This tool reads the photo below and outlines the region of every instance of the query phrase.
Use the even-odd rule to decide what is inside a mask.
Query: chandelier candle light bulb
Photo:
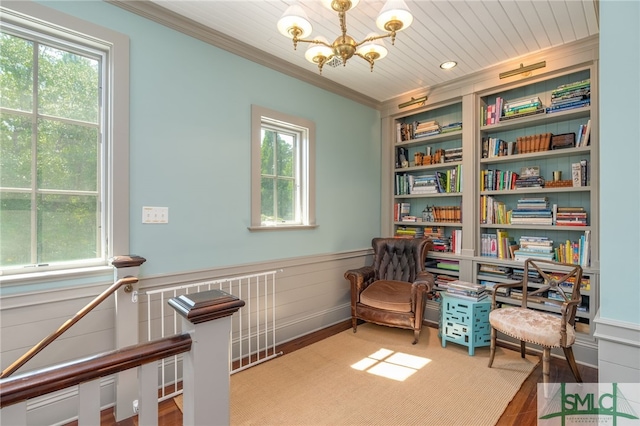
[[[305,53],[305,57],[308,61],[317,64],[320,74],[325,63],[336,57],[340,58],[344,66],[351,57],[356,56],[360,57],[368,62],[372,72],[375,61],[384,58],[388,52],[384,45],[383,38],[390,37],[393,46],[397,32],[407,28],[412,23],[413,18],[404,0],[387,0],[376,21],[377,27],[387,33],[381,35],[374,33],[369,34],[365,39],[359,42],[347,34],[346,12],[356,7],[360,0],[322,0],[323,4],[328,8],[338,13],[341,33],[331,44],[323,37],[317,37],[313,39],[305,39],[311,34],[312,26],[301,6],[294,4],[289,6],[277,24],[280,33],[292,39],[295,51],[299,42],[310,43],[309,47]]]

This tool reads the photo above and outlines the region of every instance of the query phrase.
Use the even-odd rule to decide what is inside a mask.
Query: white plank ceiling
[[[598,33],[598,19],[597,0],[405,0],[414,17],[414,22],[409,28],[398,33],[394,46],[385,38],[388,56],[376,63],[372,73],[367,62],[357,57],[352,58],[345,67],[324,67],[322,77],[382,102],[419,89],[443,83],[521,56],[588,37]],[[303,58],[308,44],[300,44],[294,52],[292,41],[279,33],[276,26],[278,20],[293,0],[152,0],[156,5],[252,46],[277,59],[317,74],[317,67]],[[355,9],[347,13],[347,33],[359,41],[377,30],[375,19],[384,4],[384,0],[361,0]],[[330,42],[339,35],[339,22],[336,14],[324,7],[319,0],[300,0],[301,4],[313,26],[311,37],[325,36]],[[447,71],[439,69],[441,62],[455,60],[459,66]]]

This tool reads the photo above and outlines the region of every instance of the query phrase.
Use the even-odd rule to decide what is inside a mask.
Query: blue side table
[[[473,301],[455,297],[442,292],[441,317],[441,338],[442,346],[446,347],[447,341],[463,345],[469,347],[469,355],[473,356],[476,347],[490,346],[490,335],[489,314],[491,307],[491,298],[486,298],[480,301]]]

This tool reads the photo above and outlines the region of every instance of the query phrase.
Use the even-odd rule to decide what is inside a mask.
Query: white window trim
[[[247,228],[251,231],[274,231],[289,230],[312,229],[317,227],[316,220],[316,214],[315,165],[316,151],[315,142],[315,125],[313,121],[272,110],[252,104],[251,109],[251,225]],[[262,116],[308,129],[307,161],[308,180],[307,184],[308,206],[308,224],[292,225],[264,226],[261,222],[261,140]]]
[[[108,181],[110,190],[104,194],[104,199],[107,204],[105,211],[108,230],[106,237],[108,250],[106,256],[107,260],[113,256],[129,254],[129,85],[129,38],[125,35],[30,1],[10,1],[3,1],[0,10],[0,22],[6,22],[21,26],[27,26],[58,37],[83,44],[92,43],[100,49],[107,51],[106,61],[110,68],[108,86],[112,89],[105,91],[104,105],[109,109],[110,120],[109,127],[103,129],[108,143],[107,160],[105,166],[105,177]],[[19,285],[45,281],[52,276],[52,270],[25,274],[7,275],[0,277],[0,282]],[[96,270],[113,271],[106,261],[104,266],[84,268],[80,267],[55,271],[55,279],[91,277],[96,275]]]

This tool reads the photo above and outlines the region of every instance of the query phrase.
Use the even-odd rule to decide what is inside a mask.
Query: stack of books
[[[558,207],[556,214],[556,220],[555,224],[558,226],[587,226],[587,213],[584,208],[580,207]]]
[[[503,105],[502,110],[502,116],[499,120],[505,120],[523,117],[540,113],[544,113],[545,110],[538,96],[532,96],[534,97],[529,97],[506,101]]]
[[[590,79],[579,81],[559,86],[551,93],[551,104],[546,110],[547,113],[553,113],[586,106],[590,105]]]
[[[417,139],[420,138],[435,135],[441,133],[441,128],[437,120],[433,120],[426,122],[418,122],[414,123],[414,131],[413,138]]]
[[[543,188],[545,184],[544,178],[537,176],[519,176],[515,181],[515,189],[534,188]]]
[[[424,236],[433,240],[436,239],[441,238],[445,238],[445,228],[443,227],[429,226],[423,228],[424,232]]]
[[[535,283],[539,284],[544,282],[543,278],[537,270],[528,270],[528,282]],[[513,279],[521,281],[524,280],[524,268],[513,268]]]
[[[444,154],[444,162],[451,162],[462,161],[462,147],[457,147],[459,148],[455,148],[445,149]]]
[[[419,227],[413,227],[401,226],[396,229],[395,233],[395,237],[400,238],[424,238],[424,233],[423,228]]]
[[[457,280],[447,283],[446,290],[447,295],[468,300],[479,301],[487,298],[487,293],[485,287],[481,285],[463,281]]]
[[[436,237],[431,237],[432,243],[433,243],[432,250],[438,252],[451,252],[451,242],[449,238],[443,235]],[[456,264],[457,267],[457,261]],[[448,269],[450,268],[445,268]]]
[[[517,208],[511,212],[510,223],[512,224],[543,225],[553,225],[553,213],[549,206],[549,203],[547,197],[536,197],[526,198],[526,197],[518,200]]]
[[[440,269],[444,269],[454,271],[458,271],[460,270],[458,261],[443,259],[441,259],[437,261],[436,267]]]
[[[409,194],[424,194],[439,193],[438,186],[436,179],[437,179],[436,174],[426,174],[424,175],[409,175]]]
[[[441,133],[445,133],[462,130],[462,122],[454,122],[441,127]]]
[[[514,251],[514,260],[519,261],[524,261],[530,258],[533,259],[541,259],[554,260],[555,255],[554,252],[553,241],[546,237],[522,236],[519,240],[519,248]]]
[[[434,281],[436,286],[436,290],[446,291],[446,289],[449,283],[456,280],[457,279],[448,275],[439,274],[435,274]]]
[[[503,278],[511,278],[512,272],[512,268],[510,267],[498,265],[490,264],[479,264],[479,273],[483,275],[488,275]]]

